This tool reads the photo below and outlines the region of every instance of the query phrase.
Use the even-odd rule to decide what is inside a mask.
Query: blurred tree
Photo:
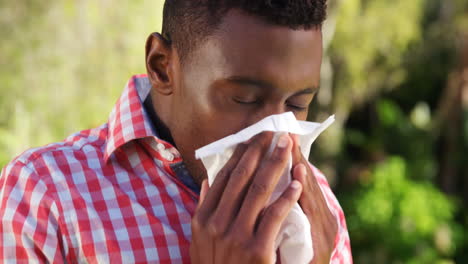
[[[78,130],[97,126],[105,122],[106,118],[125,83],[132,74],[145,72],[144,51],[145,40],[149,33],[160,30],[163,0],[141,0],[122,3],[106,0],[90,1],[86,0],[72,1],[66,0],[54,1],[25,0],[21,1],[0,1],[0,32],[4,41],[0,42],[0,78],[2,95],[0,101],[3,110],[0,118],[0,166],[28,147],[41,145],[58,140]]]
[[[321,91],[310,113],[313,120],[322,119],[334,111],[337,115],[337,123],[320,138],[312,150],[313,161],[325,172],[338,194],[347,215],[356,263],[468,263],[468,158],[466,154],[468,147],[468,0],[337,0],[330,2],[329,18],[324,26],[325,57],[323,61]],[[144,42],[149,33],[160,29],[162,0],[143,0],[120,2],[105,0],[65,0],[53,1],[23,0],[19,1],[0,1],[0,81],[2,111],[0,115],[0,167],[26,148],[58,140],[75,131],[99,125],[104,122],[124,83],[132,74],[144,72]]]
[[[404,160],[398,157],[392,157],[383,162],[378,164],[371,173],[368,181],[363,183],[363,187],[345,199],[348,207],[355,209],[348,214],[348,225],[352,236],[356,263],[441,263],[450,259],[460,241],[460,227],[454,222],[455,209],[454,204],[429,183],[419,183],[408,179],[408,165]]]
[[[465,57],[468,10],[468,2],[461,0],[386,1],[346,0],[333,4],[328,27],[333,29],[328,47],[328,56],[324,60],[325,82],[318,97],[318,105],[311,110],[312,118],[319,118],[330,111],[338,113],[338,121],[332,130],[323,135],[313,149],[314,160],[335,182],[348,219],[356,263],[451,263],[455,260],[460,263],[468,263],[466,239],[467,229],[467,159],[465,154],[468,149],[467,138],[466,97],[467,83]],[[436,189],[437,184],[451,197]]]

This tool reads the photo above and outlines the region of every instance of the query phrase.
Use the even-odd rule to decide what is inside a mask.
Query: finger
[[[206,195],[203,200],[203,204],[199,206],[197,212],[201,222],[205,222],[208,217],[214,212],[222,195],[228,181],[232,170],[233,170],[239,161],[245,151],[247,146],[243,144],[239,144],[236,148],[233,154],[229,160],[226,164],[220,171],[214,181],[211,187],[207,191]]]
[[[259,214],[264,209],[274,190],[279,179],[285,171],[291,151],[292,141],[289,136],[286,134],[280,137],[272,154],[268,158],[263,161],[252,182],[249,187],[248,192],[243,202],[238,216],[236,220],[236,226],[243,226],[247,232],[253,232]]]
[[[307,184],[307,171],[306,166],[302,163],[296,164],[298,165],[293,166],[292,173],[292,177],[300,182],[303,186]]]
[[[191,229],[192,227],[191,255],[195,258],[202,259],[206,262],[208,260],[212,260],[215,244],[211,236],[201,235],[206,226],[207,221],[217,206],[218,198],[222,193],[228,179],[230,172],[238,162],[246,148],[245,145],[240,144],[236,149],[230,159],[219,173],[213,183],[211,188],[209,188],[207,178],[202,183],[199,202],[195,215],[192,220]],[[201,252],[197,249],[204,248]]]
[[[296,180],[293,180],[290,185],[276,201],[266,208],[259,223],[256,233],[256,243],[268,245],[273,245],[282,224],[294,205],[296,204],[300,196],[302,191],[302,187],[301,183]]]
[[[292,134],[293,143],[292,158],[292,165],[291,173],[293,177],[294,178],[298,180],[304,185],[304,189],[307,189],[308,179],[308,169],[309,163],[307,159],[306,160],[302,154],[302,153],[299,142],[299,136],[296,134]],[[300,171],[295,171],[298,170]]]
[[[208,182],[207,178],[202,181],[201,187],[199,201],[197,207],[197,209],[201,206],[204,200],[209,189]]]
[[[313,212],[316,212],[321,202],[326,203],[324,196],[318,183],[315,175],[308,164],[301,163],[293,167],[293,178],[301,183],[303,187],[303,191],[299,200],[300,205],[304,211],[308,215]]]
[[[264,155],[267,151],[272,139],[273,135],[270,131],[270,133],[263,133],[255,137],[249,145],[247,149],[237,165],[232,171],[227,185],[221,198],[217,209],[212,218],[213,223],[219,230],[226,231],[238,212],[248,188],[248,184],[255,173]]]
[[[213,251],[213,240],[206,236],[201,235],[204,224],[200,219],[202,218],[197,214],[192,220],[191,228],[192,230],[192,238],[190,246],[190,250],[191,262],[197,264],[202,263],[201,259],[206,263],[211,264],[212,255]],[[204,179],[201,185],[201,188],[199,202],[197,206],[197,212],[204,202],[206,198],[207,193],[209,189],[208,180]],[[207,247],[207,245],[211,245],[211,247]],[[204,250],[200,250],[200,248],[204,248]],[[209,262],[205,262],[208,260]]]
[[[299,163],[302,162],[303,158],[303,157],[300,146],[299,137],[297,134],[291,134],[290,132],[290,135],[293,141],[292,154],[292,164],[294,165]]]
[[[304,190],[310,190],[306,192],[312,194],[316,192],[322,193],[321,192],[317,177],[313,171],[309,162],[307,161],[303,161],[303,162],[297,165],[297,170],[295,173],[293,170],[293,178],[295,174],[296,173],[299,178],[298,178],[304,186]]]
[[[214,256],[215,248],[215,242],[211,238],[207,236],[202,232],[194,232],[193,227],[192,228],[192,238],[189,250],[190,253],[191,263],[200,264],[212,264]]]
[[[195,238],[192,237],[192,239],[189,250],[190,258],[191,263],[196,264],[197,264],[201,263],[199,253],[198,247],[196,245]]]
[[[299,135],[297,134],[289,133],[289,134],[293,141],[294,145],[301,145],[298,143],[300,143],[299,139]]]

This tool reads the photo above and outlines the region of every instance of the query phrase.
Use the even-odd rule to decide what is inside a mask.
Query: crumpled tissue
[[[280,135],[284,133],[290,133],[299,135],[299,142],[302,154],[308,159],[311,145],[320,134],[334,122],[334,116],[331,116],[322,123],[309,122],[297,120],[292,112],[285,112],[287,113],[269,116],[254,124],[232,135],[228,136],[196,150],[195,155],[197,159],[201,159],[207,171],[209,185],[211,186],[217,174],[221,170],[232,155],[237,145],[248,140],[256,135],[265,131],[271,131],[275,133],[271,143],[268,155],[272,152]],[[275,247],[279,249],[281,262],[283,264],[309,263],[313,257],[313,248],[309,221],[299,205],[296,203],[283,223],[275,242]],[[288,165],[280,179],[270,199],[269,204],[275,201],[289,185],[291,181],[292,155],[290,155]]]

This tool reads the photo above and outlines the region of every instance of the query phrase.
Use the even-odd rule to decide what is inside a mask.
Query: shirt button
[[[156,146],[157,150],[161,151],[165,150],[165,146],[161,143],[158,143]]]
[[[174,159],[174,155],[166,151],[165,151],[161,153],[163,157],[164,158],[169,161],[173,161]]]
[[[168,149],[167,150],[175,157],[173,158],[177,158],[180,157],[180,153],[174,148],[172,147]]]

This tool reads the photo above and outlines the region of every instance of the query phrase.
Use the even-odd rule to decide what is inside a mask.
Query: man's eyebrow
[[[258,79],[250,78],[252,77],[238,76],[233,76],[226,78],[227,81],[243,85],[255,86],[261,88],[270,88],[274,87],[273,85],[268,82]]]
[[[240,76],[232,76],[225,79],[227,80],[227,81],[236,83],[242,85],[246,85],[253,86],[261,88],[274,88],[275,86],[268,82],[259,79],[255,79],[250,77]],[[303,95],[312,94],[316,93],[319,89],[319,86],[312,86],[314,87],[309,87],[297,92],[292,95],[294,96],[298,96]]]
[[[299,91],[293,94],[293,96],[305,95],[310,94],[314,94],[319,91],[319,86],[315,86],[315,87],[306,88],[306,89]]]

